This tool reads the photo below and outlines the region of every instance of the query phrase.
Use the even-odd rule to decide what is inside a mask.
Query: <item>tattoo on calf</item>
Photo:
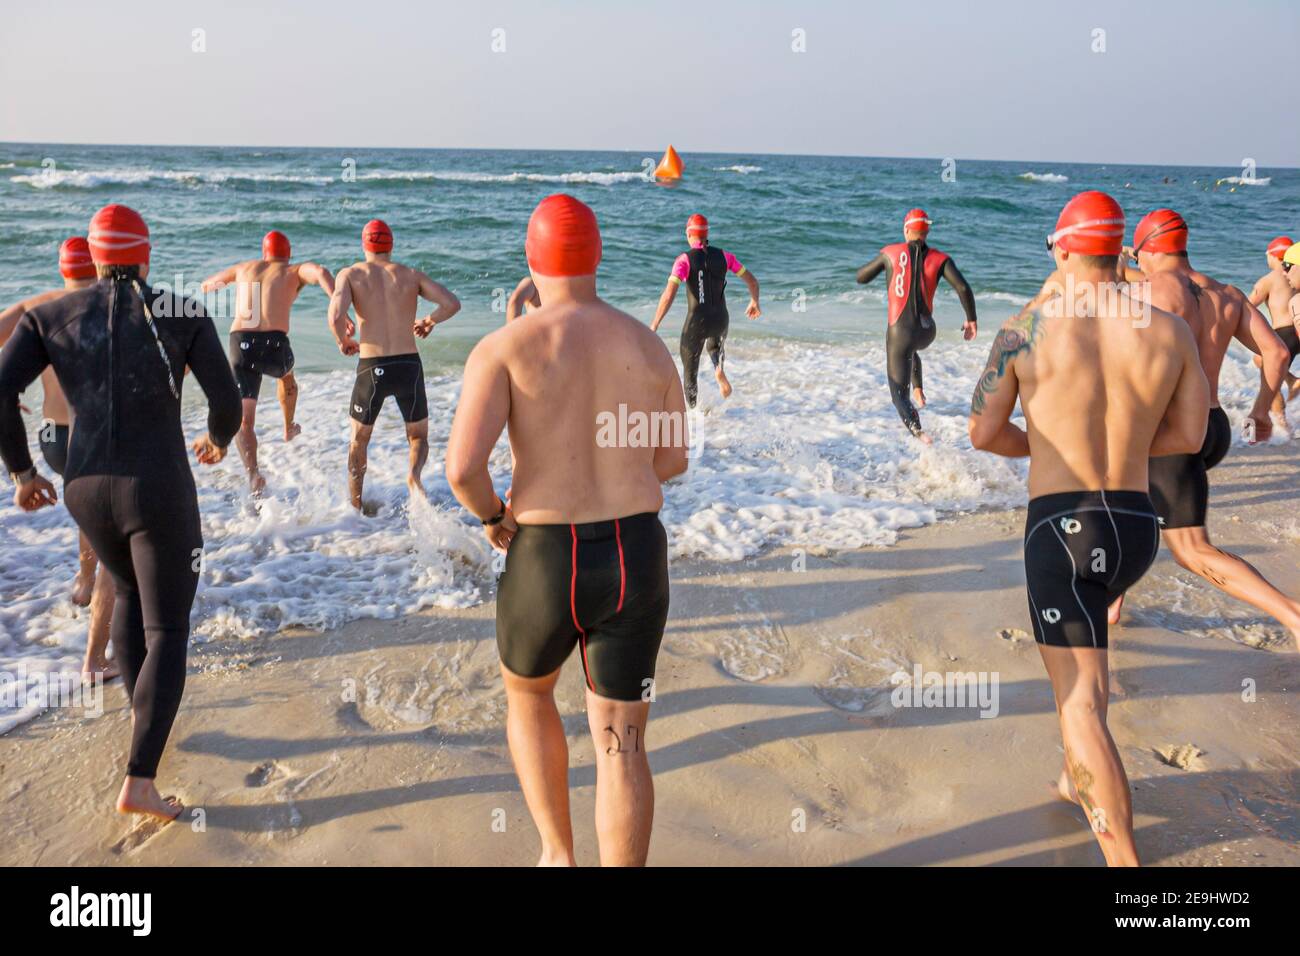
[[[1002,328],[994,340],[986,366],[977,384],[971,403],[972,413],[978,415],[984,411],[988,398],[997,388],[1011,362],[1021,353],[1031,351],[1042,335],[1042,323],[1039,314],[1034,311],[1025,311]]]

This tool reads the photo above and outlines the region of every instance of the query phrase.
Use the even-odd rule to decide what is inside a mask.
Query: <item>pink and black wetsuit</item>
[[[688,297],[688,313],[681,334],[680,351],[683,367],[684,390],[688,405],[694,408],[697,397],[697,376],[701,352],[706,349],[716,370],[721,368],[725,358],[725,340],[730,324],[725,298],[727,274],[744,275],[745,268],[732,254],[700,242],[693,242],[690,249],[675,260],[670,276],[670,281],[685,285]]]

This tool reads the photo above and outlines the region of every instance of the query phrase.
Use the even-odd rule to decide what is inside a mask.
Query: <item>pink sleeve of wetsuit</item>
[[[744,273],[745,268],[733,254],[724,251],[724,254],[728,270],[734,274],[740,275]]]
[[[689,275],[689,260],[687,254],[680,254],[674,262],[670,275],[670,280],[674,279],[680,283],[684,283],[687,279]]]

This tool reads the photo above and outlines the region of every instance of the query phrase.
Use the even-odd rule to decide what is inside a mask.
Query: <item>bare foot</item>
[[[732,387],[722,369],[718,369],[715,374],[720,390],[721,394],[724,399],[729,397],[732,393]]]
[[[1079,804],[1078,796],[1072,780],[1067,771],[1063,769],[1059,778],[1053,789],[1059,800],[1077,805]]]
[[[95,576],[93,572],[88,575],[78,572],[74,578],[71,593],[71,599],[74,604],[80,607],[88,607],[91,601],[95,582]]]
[[[553,854],[549,854],[544,851],[536,866],[540,867],[576,867],[576,862],[572,855]]]
[[[922,389],[916,387],[913,391],[913,404],[919,409],[924,408],[926,405],[925,395]]]
[[[265,477],[259,472],[250,473],[249,482],[250,494],[254,497],[260,497],[265,491],[267,484]]]
[[[291,441],[300,434],[302,430],[300,425],[295,422],[286,426],[284,440],[287,442]]]
[[[86,681],[93,681],[97,675],[106,683],[120,676],[120,669],[115,660],[101,659],[96,661],[89,660],[83,661],[82,678]]]
[[[925,445],[929,446],[933,444],[933,438],[923,431],[918,433],[914,436]]]
[[[117,802],[117,812],[124,814],[140,814],[169,822],[176,819],[185,809],[178,799],[160,795],[152,779],[133,777],[126,777]]]
[[[1125,595],[1120,595],[1108,608],[1107,619],[1108,625],[1116,625],[1120,622]]]

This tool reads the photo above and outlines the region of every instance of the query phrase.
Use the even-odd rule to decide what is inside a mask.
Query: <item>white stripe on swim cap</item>
[[[916,217],[905,220],[905,227],[918,223],[923,223],[927,225],[933,224],[933,220],[925,217]]]
[[[1049,236],[1049,240],[1054,244],[1061,238],[1072,235],[1085,235],[1093,237],[1108,238],[1118,235],[1123,236],[1125,220],[1121,217],[1090,220],[1070,225],[1054,232]],[[1114,229],[1095,229],[1099,226],[1119,226],[1118,230]]]
[[[149,245],[148,238],[135,233],[100,230],[91,230],[88,235],[88,242],[109,249],[126,249],[141,245]]]

